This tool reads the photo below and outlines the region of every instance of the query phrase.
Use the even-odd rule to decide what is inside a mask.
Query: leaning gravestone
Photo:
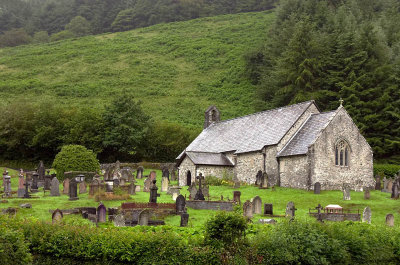
[[[68,178],[64,180],[63,183],[63,194],[69,194],[69,187],[70,181]]]
[[[248,200],[243,204],[243,212],[244,216],[250,219],[253,217],[253,207],[252,203]]]
[[[296,209],[294,204],[291,200],[287,205],[285,214],[287,218],[288,217],[294,217],[295,215],[295,211],[298,209]]]
[[[321,185],[320,182],[316,182],[314,185],[314,194],[320,194],[321,189]]]
[[[105,208],[104,204],[100,203],[100,204],[97,209],[96,212],[97,218],[97,222],[103,223],[101,222],[106,222],[106,206]]]
[[[255,196],[257,197],[254,197],[252,201],[253,207],[253,213],[256,214],[261,214],[262,210],[262,201],[260,197],[259,196]]]
[[[79,194],[82,194],[87,192],[87,186],[85,181],[81,181],[83,182],[80,182],[79,187]]]
[[[369,200],[370,198],[370,191],[368,187],[365,187],[364,190],[364,198],[365,200]]]
[[[124,227],[125,225],[125,219],[123,215],[121,214],[119,214],[115,216],[113,220],[114,224],[114,226],[119,227]]]
[[[183,195],[179,195],[176,199],[176,210],[178,214],[181,213],[183,213],[186,205],[186,201],[184,196]]]
[[[52,223],[55,224],[61,222],[63,218],[63,214],[61,210],[57,209],[53,212],[52,217]]]
[[[381,190],[381,183],[380,176],[378,175],[374,178],[376,179],[375,190]]]
[[[343,200],[351,200],[350,193],[350,186],[348,184],[344,184],[343,187]]]
[[[168,178],[163,176],[162,179],[161,188],[161,192],[167,192],[168,190],[168,186],[169,182]]]
[[[54,177],[51,182],[51,186],[50,195],[53,196],[60,196],[59,187],[60,184],[57,178],[55,177]]]
[[[273,204],[264,204],[264,215],[273,215]]]
[[[393,227],[394,225],[394,218],[393,214],[387,214],[386,217],[386,225]]]
[[[147,226],[149,222],[150,218],[150,211],[146,209],[142,211],[141,211],[138,218],[138,225],[145,226]]]
[[[366,207],[363,212],[363,214],[362,221],[367,223],[370,224],[371,224],[371,215],[372,215],[370,207]]]

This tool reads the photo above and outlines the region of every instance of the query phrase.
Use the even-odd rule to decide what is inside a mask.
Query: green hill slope
[[[178,122],[186,126],[200,128],[203,122],[203,112],[209,105],[214,104],[220,108],[224,119],[246,114],[254,111],[254,87],[244,76],[244,55],[246,51],[257,47],[264,40],[266,30],[274,18],[274,12],[257,12],[213,17],[175,23],[163,24],[121,33],[106,34],[46,44],[0,49],[0,96],[2,103],[13,102],[23,97],[33,101],[40,100],[56,100],[62,104],[89,104],[101,106],[122,90],[132,91],[136,98],[142,101],[145,112],[158,120],[165,120]]]

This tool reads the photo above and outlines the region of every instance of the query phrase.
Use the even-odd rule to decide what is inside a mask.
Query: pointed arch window
[[[335,165],[345,167],[349,166],[349,159],[350,149],[346,141],[342,140],[341,140],[336,144],[335,149]]]

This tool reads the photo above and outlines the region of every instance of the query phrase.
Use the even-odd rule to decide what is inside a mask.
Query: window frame
[[[346,140],[344,139],[339,139],[336,143],[334,147],[334,154],[335,156],[334,160],[335,166],[337,166],[343,168],[349,167],[350,158],[351,150],[350,146]]]

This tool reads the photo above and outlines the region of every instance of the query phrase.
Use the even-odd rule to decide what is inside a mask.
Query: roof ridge
[[[225,120],[223,120],[216,122],[212,123],[209,127],[208,126],[205,130],[212,127],[217,124],[221,124],[221,123],[230,121],[247,117],[260,114],[263,113],[265,113],[273,111],[287,108],[296,106],[297,105],[309,103],[315,102],[314,100],[310,100],[308,101],[302,102],[290,105],[277,108],[263,111],[250,114]]]

